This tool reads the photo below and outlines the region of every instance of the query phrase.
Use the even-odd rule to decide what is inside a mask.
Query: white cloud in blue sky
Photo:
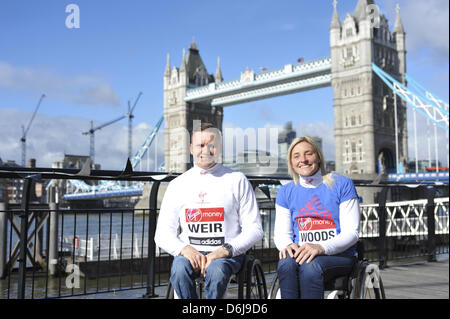
[[[70,76],[57,74],[49,67],[42,67],[38,68],[32,67],[20,67],[14,66],[0,60],[0,87],[13,91],[26,94],[38,94],[43,92],[55,99],[73,104],[119,106],[119,98],[117,94],[105,80],[96,76],[86,75],[78,75]]]

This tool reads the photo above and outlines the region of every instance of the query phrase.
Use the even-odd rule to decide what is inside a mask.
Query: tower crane
[[[126,117],[126,114],[125,114],[113,120],[98,126],[94,128],[93,121],[91,121],[91,126],[90,130],[82,133],[84,135],[90,135],[90,156],[92,163],[95,163],[95,158],[94,160],[95,154],[95,131],[99,130],[105,127],[115,123],[121,120]]]
[[[129,134],[128,141],[128,148],[129,158],[131,158],[131,150],[132,144],[131,146],[132,136],[132,124],[133,112],[139,99],[143,92],[139,92],[139,94],[132,108],[130,105],[130,101],[128,101],[128,112],[125,114],[115,119],[100,125],[94,128],[93,121],[91,121],[91,127],[88,131],[81,133],[84,135],[90,135],[90,155],[92,163],[95,163],[95,132],[105,127],[115,123],[127,117],[129,118],[129,122],[128,133]]]
[[[142,92],[139,92],[139,93],[133,106],[132,108],[130,105],[130,101],[128,101],[128,113],[125,115],[127,116],[129,120],[128,121],[128,158],[131,159],[132,153],[132,120],[134,117],[133,112],[135,108],[138,101],[142,94]]]
[[[22,136],[20,140],[21,141],[22,155],[21,153],[22,159],[21,157],[22,165],[23,166],[25,167],[26,163],[26,137],[29,130],[42,101],[45,96],[46,98],[46,94],[42,94],[37,105],[31,118],[26,128],[22,125]]]

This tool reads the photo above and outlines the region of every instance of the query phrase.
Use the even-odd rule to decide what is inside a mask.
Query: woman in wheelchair
[[[292,177],[293,181],[281,187],[278,193],[276,201],[276,216],[274,234],[274,240],[279,252],[279,259],[277,271],[282,299],[319,299],[324,297],[324,282],[331,278],[349,274],[357,259],[356,244],[358,240],[360,219],[359,200],[355,187],[351,179],[335,173],[326,174],[324,157],[312,138],[306,136],[294,140],[290,146],[287,159],[289,173]]]

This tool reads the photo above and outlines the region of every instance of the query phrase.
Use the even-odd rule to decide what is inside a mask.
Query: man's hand
[[[197,251],[196,249],[189,245],[187,245],[181,250],[180,255],[188,259],[194,271],[201,271],[206,263],[206,256]]]
[[[206,261],[202,267],[201,270],[201,274],[204,278],[205,274],[206,268],[210,265],[213,260],[220,258],[225,258],[229,257],[229,252],[225,249],[222,247],[220,247],[205,256],[206,257]]]

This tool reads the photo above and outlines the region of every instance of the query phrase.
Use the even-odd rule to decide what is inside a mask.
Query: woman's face
[[[304,177],[311,176],[315,174],[320,167],[319,162],[319,156],[314,150],[313,146],[307,142],[304,141],[299,143],[292,149],[291,156],[291,164],[295,172],[300,175]]]

